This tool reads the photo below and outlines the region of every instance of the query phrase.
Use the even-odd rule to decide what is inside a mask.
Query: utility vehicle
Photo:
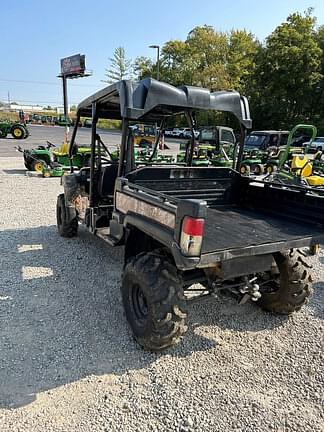
[[[57,197],[57,222],[59,234],[64,237],[76,237],[80,221],[91,232],[111,246],[124,245],[124,265],[121,286],[122,299],[127,320],[138,343],[147,350],[159,351],[176,343],[185,332],[187,315],[186,304],[195,292],[199,296],[217,295],[221,290],[231,292],[242,303],[250,299],[264,309],[274,313],[289,314],[300,309],[308,300],[312,292],[310,273],[301,248],[320,243],[324,238],[324,198],[320,194],[314,195],[308,189],[295,186],[290,187],[241,176],[239,170],[247,128],[252,127],[247,99],[232,91],[211,92],[207,89],[186,86],[176,87],[148,78],[138,82],[123,80],[102,89],[79,104],[76,117],[92,117],[90,167],[74,172],[71,163],[71,173],[62,177],[64,192]],[[187,147],[185,165],[161,165],[154,163],[154,156],[140,165],[135,165],[133,136],[129,127],[131,121],[160,124],[159,134],[163,133],[166,120],[173,115],[184,114],[192,131],[196,129],[195,114],[202,110],[217,110],[232,114],[238,121],[241,130],[236,169],[225,167],[193,167],[194,134]],[[99,118],[122,120],[122,132],[118,164],[96,150],[105,146],[97,132],[96,125]],[[73,161],[78,120],[72,134],[69,155]],[[158,135],[152,153],[157,150],[159,139]]]
[[[261,150],[266,151],[269,147],[271,148],[286,145],[289,133],[289,131],[263,130],[265,131],[252,131],[247,137],[245,143],[245,150]]]

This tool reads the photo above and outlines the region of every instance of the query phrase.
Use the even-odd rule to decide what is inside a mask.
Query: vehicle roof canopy
[[[259,130],[257,131],[253,131],[249,134],[252,135],[264,135],[281,134],[289,134],[289,131],[285,130]]]
[[[77,110],[80,116],[92,117],[92,104],[96,102],[97,108],[97,114],[99,118],[139,120],[143,122],[153,122],[158,121],[162,118],[187,111],[214,110],[232,113],[245,127],[250,128],[252,123],[250,116],[249,107],[247,99],[234,91],[220,91],[212,92],[208,89],[196,87],[188,86],[175,87],[169,84],[149,78],[139,81],[123,80],[115,83],[97,92],[80,103]]]

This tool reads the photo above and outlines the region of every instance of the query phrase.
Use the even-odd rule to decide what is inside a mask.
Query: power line
[[[61,101],[56,101],[32,100],[25,100],[17,99],[17,102],[14,98],[13,100],[19,105],[21,103],[32,103],[36,104],[43,103],[41,104],[46,103],[57,104],[61,105],[64,103]],[[69,104],[76,105],[80,102],[74,102],[74,101]],[[5,99],[5,97],[1,97],[1,99]]]
[[[0,78],[0,82],[22,83],[27,84],[35,84],[48,85],[61,86],[61,83],[59,82],[52,82],[40,81],[22,80],[4,79]],[[69,86],[78,87],[94,87],[98,88],[100,86],[98,85],[93,84],[85,85],[79,84],[69,83]]]

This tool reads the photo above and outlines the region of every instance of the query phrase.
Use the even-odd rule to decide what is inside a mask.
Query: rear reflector
[[[182,232],[189,235],[194,236],[202,236],[204,231],[204,228],[205,220],[201,218],[194,218],[187,216],[186,216],[183,221],[182,228]]]
[[[180,247],[183,254],[189,256],[198,256],[200,255],[203,237],[205,220],[200,218],[194,218],[187,216],[183,218],[182,228],[180,242]]]

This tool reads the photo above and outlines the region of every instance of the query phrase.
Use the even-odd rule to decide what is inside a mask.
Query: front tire
[[[185,308],[185,302],[182,281],[178,274],[176,269],[167,258],[157,252],[150,252],[148,253],[142,253],[130,259],[125,267],[122,280],[121,292],[126,316],[127,320],[138,343],[145,349],[151,351],[159,351],[176,344],[187,329],[185,322],[187,315]]]
[[[57,219],[57,226],[59,235],[63,237],[71,238],[77,236],[78,230],[78,221],[77,216],[70,220],[68,217],[68,214],[65,203],[65,199],[64,194],[60,194],[57,199],[57,207],[56,211]]]
[[[276,286],[268,292],[263,292],[261,297],[257,302],[263,309],[276,314],[282,314],[287,315],[300,310],[303,305],[307,304],[313,292],[309,270],[310,266],[306,263],[302,254],[297,250],[291,249],[290,251],[284,252],[278,252],[274,254],[274,258],[279,274],[278,280],[275,284]]]
[[[240,170],[240,174],[243,175],[249,176],[250,174],[250,170],[251,172],[250,166],[248,164],[242,163],[244,164],[241,164]]]
[[[43,169],[44,169],[46,165],[44,161],[42,160],[34,160],[31,164],[31,171],[34,171],[38,173],[43,173]]]
[[[0,138],[6,138],[7,136],[7,132],[4,130],[0,129]]]

